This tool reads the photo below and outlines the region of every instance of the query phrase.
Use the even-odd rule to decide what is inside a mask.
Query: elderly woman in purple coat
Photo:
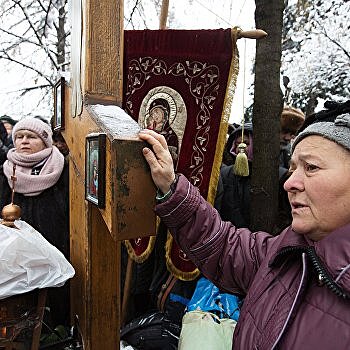
[[[150,130],[140,132],[140,138],[148,142],[151,147],[143,149],[143,153],[150,167],[153,179],[159,190],[156,212],[167,226],[182,249],[198,267],[204,275],[220,288],[226,291],[245,295],[245,300],[233,338],[232,349],[325,349],[350,350],[350,100],[342,104],[330,103],[324,105],[327,109],[308,118],[306,127],[300,132],[293,143],[289,177],[284,186],[290,202],[293,220],[291,226],[282,231],[280,235],[274,236],[266,232],[252,232],[245,228],[237,228],[229,222],[223,222],[215,209],[204,200],[197,189],[181,174],[175,175],[172,160],[164,137]]]

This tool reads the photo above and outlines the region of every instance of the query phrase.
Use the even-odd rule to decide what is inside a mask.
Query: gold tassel
[[[245,151],[247,147],[247,145],[243,142],[238,145],[239,151],[239,152],[236,157],[236,159],[234,165],[234,174],[239,176],[243,176],[244,177],[249,176],[249,168],[248,159]]]
[[[129,257],[134,261],[139,264],[145,262],[149,257],[152,252],[155,245],[156,237],[157,236],[144,236],[143,239],[149,238],[149,241],[147,247],[144,252],[137,256],[132,245],[130,241],[125,239],[124,244],[126,246]],[[155,231],[157,234],[160,221],[160,219],[157,215],[156,220],[156,224]]]
[[[242,103],[243,111],[242,125],[241,138],[241,142],[238,146],[239,151],[237,155],[236,156],[235,162],[233,166],[234,174],[240,176],[245,177],[249,176],[249,168],[248,159],[246,154],[246,150],[247,146],[244,142],[244,125],[245,121],[244,116],[244,109],[245,81],[245,74],[246,68],[245,70],[246,56],[246,39],[244,42],[244,59],[243,80],[243,105]]]

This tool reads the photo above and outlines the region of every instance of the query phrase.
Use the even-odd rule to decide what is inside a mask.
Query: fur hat
[[[280,120],[281,126],[281,131],[293,133],[291,134],[296,135],[298,131],[304,123],[305,117],[304,113],[299,109],[293,107],[287,106],[283,109]]]
[[[53,147],[52,146],[52,131],[50,125],[49,125],[43,121],[38,118],[24,118],[16,123],[13,129],[12,133],[12,137],[15,143],[16,136],[16,132],[20,130],[29,130],[37,134],[42,140],[45,144],[47,148]]]

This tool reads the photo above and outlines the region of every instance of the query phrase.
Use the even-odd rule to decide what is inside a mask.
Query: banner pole
[[[166,24],[168,16],[169,2],[169,0],[163,0],[162,2],[160,18],[159,27],[159,29],[166,29]]]

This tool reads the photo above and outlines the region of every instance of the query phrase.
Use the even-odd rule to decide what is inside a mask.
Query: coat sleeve
[[[222,173],[220,173],[216,194],[215,200],[214,201],[214,205],[215,209],[219,212],[221,211],[223,195],[224,193],[224,188],[222,178]]]
[[[191,185],[184,176],[180,175],[175,192],[165,203],[157,205],[156,212],[169,229],[177,243],[204,275],[219,287],[229,292],[246,294],[262,261],[265,257],[269,248],[273,243],[276,237],[264,232],[253,233],[246,228],[238,229],[229,222],[223,222],[218,213],[200,194],[197,188]]]

